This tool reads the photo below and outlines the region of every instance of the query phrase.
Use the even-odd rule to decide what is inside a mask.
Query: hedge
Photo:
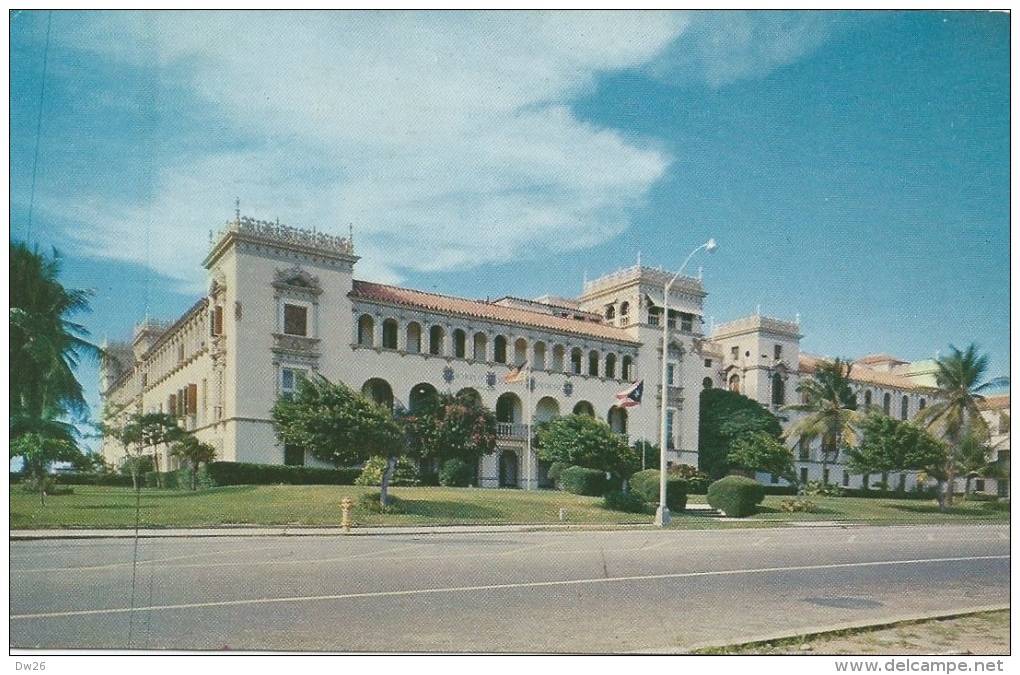
[[[660,499],[660,472],[656,469],[649,469],[633,474],[628,481],[631,491],[638,495],[647,503],[658,504]],[[666,505],[670,511],[681,512],[685,510],[687,501],[687,483],[685,479],[674,476],[670,476],[667,471],[667,483]]]
[[[742,518],[754,514],[757,510],[757,506],[764,500],[765,494],[764,486],[756,481],[747,477],[730,475],[716,481],[710,485],[707,494],[707,500],[710,506],[721,511],[728,517]]]
[[[361,472],[361,467],[348,467],[335,469],[300,466],[272,465],[221,461],[215,461],[206,465],[206,470],[215,486],[288,484],[293,485],[352,485]]]
[[[66,485],[84,485],[114,487],[132,487],[132,480],[130,475],[126,475],[111,473],[59,473],[55,474],[48,474],[49,478],[57,484]],[[12,485],[21,482],[26,479],[22,473],[10,473],[10,481]]]
[[[609,490],[610,485],[604,471],[577,466],[571,466],[561,471],[559,480],[561,487],[564,491],[579,495],[594,496],[602,496]]]

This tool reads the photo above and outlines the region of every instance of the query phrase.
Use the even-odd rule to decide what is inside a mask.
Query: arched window
[[[523,338],[518,338],[514,344],[514,361],[515,365],[522,365],[528,358],[527,341]]]
[[[629,316],[629,302],[625,302],[621,303],[620,308],[620,315],[621,319],[627,319]]]
[[[455,329],[453,332],[453,342],[454,356],[457,358],[465,358],[466,354],[466,334],[464,330],[460,329]]]
[[[872,405],[872,393],[870,390],[866,390],[864,400],[866,410]]]
[[[729,379],[728,383],[730,391],[740,393],[740,379],[738,375],[734,374]]]
[[[780,373],[775,373],[772,378],[772,405],[783,405],[785,402],[785,383]]]
[[[422,345],[421,325],[416,322],[412,322],[407,325],[406,332],[406,350],[410,353],[421,353]]]
[[[485,333],[481,332],[477,332],[474,336],[473,341],[473,360],[483,362],[487,360],[486,350],[487,344],[487,337]]]
[[[534,344],[533,351],[534,356],[532,362],[534,370],[540,371],[546,369],[546,346],[544,342],[539,341]]]
[[[591,350],[589,354],[588,363],[588,375],[593,376],[598,376],[599,372],[599,353],[595,350]]]
[[[557,344],[553,347],[552,354],[552,369],[554,372],[561,373],[564,371],[564,362],[565,350],[562,345]]]
[[[622,360],[622,368],[621,377],[626,380],[630,380],[634,378],[633,369],[633,358],[629,355],[625,355]]]
[[[886,415],[890,415],[891,405],[891,394],[885,393],[883,397],[883,411]]]
[[[373,346],[374,342],[374,321],[371,315],[365,314],[359,318],[358,325],[358,345]]]
[[[571,352],[571,372],[574,374],[581,374],[582,370],[582,350],[579,348],[573,348]]]
[[[382,347],[388,349],[397,349],[397,340],[398,328],[397,321],[391,318],[383,321],[382,328]]]
[[[611,353],[606,356],[605,365],[605,377],[615,379],[616,377],[616,354]]]
[[[901,407],[900,414],[901,420],[906,420],[908,417],[908,396],[903,395],[901,399]]]
[[[440,326],[432,326],[429,331],[429,354],[438,355],[442,354],[442,346],[444,335],[444,329]]]
[[[494,340],[494,361],[498,363],[507,363],[507,339],[501,335],[497,335]]]
[[[711,378],[712,377],[706,377],[703,379],[702,386],[703,384],[703,389],[709,389],[713,388],[713,382]]]
[[[605,317],[607,321],[610,321],[616,318],[616,309],[614,305],[608,305],[605,310]]]

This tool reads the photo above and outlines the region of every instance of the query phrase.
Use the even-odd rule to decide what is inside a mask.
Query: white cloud
[[[180,156],[161,168],[146,199],[124,205],[121,194],[94,195],[88,216],[98,229],[83,242],[93,254],[145,263],[144,223],[150,223],[148,263],[181,282],[196,283],[196,266],[207,248],[207,233],[232,216],[234,196],[240,196],[245,214],[340,233],[352,224],[363,261],[358,272],[393,281],[401,269],[438,270],[499,261],[529,250],[565,249],[603,241],[627,228],[627,207],[640,202],[671,161],[661,152],[576,120],[565,105],[593,86],[598,73],[641,66],[656,56],[684,26],[679,14],[610,13],[140,13],[99,14],[79,28],[81,45],[131,65],[157,68],[159,81],[193,89],[224,121],[230,135],[223,145]]]

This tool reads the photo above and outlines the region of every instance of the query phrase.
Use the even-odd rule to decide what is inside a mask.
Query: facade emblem
[[[573,392],[573,382],[568,381],[563,384],[563,392],[565,396],[571,396]]]
[[[454,368],[448,366],[448,367],[444,368],[442,375],[443,379],[446,383],[451,383],[454,379]]]
[[[489,371],[486,375],[486,379],[485,380],[488,387],[493,388],[496,382],[496,375],[493,371]]]

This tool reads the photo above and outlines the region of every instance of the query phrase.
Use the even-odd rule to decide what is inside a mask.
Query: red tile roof
[[[1010,406],[1010,395],[1008,394],[1001,395],[989,396],[978,402],[978,407],[982,409],[994,410],[999,409],[1008,409]]]
[[[355,280],[349,298],[380,302],[492,321],[510,325],[520,325],[636,345],[641,344],[623,329],[608,325],[560,317],[538,312],[481,301],[465,299],[363,281]]]
[[[850,380],[862,384],[869,384],[905,390],[929,389],[906,377],[889,372],[874,370],[863,365],[864,359],[853,362],[850,373]],[[799,365],[802,373],[814,373],[822,363],[831,362],[831,359],[800,353]],[[887,359],[892,357],[883,357]]]

